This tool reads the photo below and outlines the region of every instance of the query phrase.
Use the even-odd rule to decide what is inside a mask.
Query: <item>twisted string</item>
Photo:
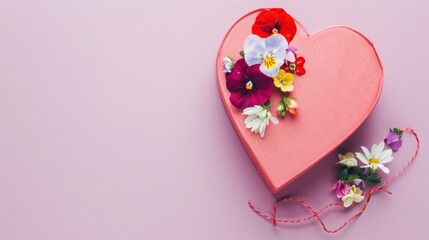
[[[413,129],[409,128],[403,128],[402,131],[405,132],[409,132],[413,134],[416,140],[416,148],[412,156],[408,162],[392,177],[379,186],[372,189],[368,191],[364,194],[366,197],[366,201],[357,213],[348,219],[341,225],[335,229],[329,229],[323,220],[320,216],[324,211],[333,207],[343,206],[343,204],[339,202],[329,204],[325,206],[318,211],[313,208],[303,200],[295,197],[286,197],[277,201],[273,207],[271,215],[266,214],[259,210],[255,208],[251,202],[248,202],[249,207],[257,214],[267,220],[273,223],[274,227],[278,228],[278,223],[300,223],[305,222],[314,218],[319,222],[325,232],[330,233],[336,233],[345,227],[364,213],[371,199],[372,194],[381,191],[391,195],[391,192],[385,189],[386,186],[401,175],[410,165],[415,159],[418,153],[420,146],[420,142],[419,138],[417,134]],[[305,218],[295,219],[277,219],[276,216],[277,209],[281,206],[279,205],[289,201],[297,203],[309,211],[311,215]]]

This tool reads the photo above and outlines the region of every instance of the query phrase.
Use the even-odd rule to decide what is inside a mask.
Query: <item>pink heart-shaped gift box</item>
[[[297,116],[288,115],[282,119],[278,117],[280,124],[269,124],[264,139],[245,128],[244,121],[245,117],[240,109],[236,109],[229,101],[230,94],[226,87],[226,76],[223,70],[223,58],[229,56],[236,60],[241,58],[239,53],[242,49],[246,37],[251,33],[251,29],[256,17],[262,9],[247,14],[239,19],[230,29],[224,39],[218,51],[216,68],[219,93],[229,118],[234,128],[249,156],[272,193],[276,193],[315,165],[344,141],[365,121],[376,105],[381,93],[383,81],[383,70],[377,54],[371,42],[360,33],[350,28],[342,26],[326,28],[310,36],[303,26],[295,20],[297,27],[297,32],[290,44],[298,48],[298,55],[305,57],[306,75],[295,77],[294,85],[295,89],[291,96],[296,97],[299,105]],[[275,107],[281,99],[276,93],[271,98],[272,104],[270,108],[271,112],[275,114]]]

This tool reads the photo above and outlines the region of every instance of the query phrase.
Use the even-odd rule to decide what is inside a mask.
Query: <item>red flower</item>
[[[306,72],[305,67],[304,69],[305,59],[302,57],[297,57],[295,62],[294,63],[290,63],[288,62],[284,69],[286,72],[290,72],[296,74],[300,76],[305,74]]]
[[[262,10],[256,18],[255,22],[252,27],[252,33],[257,35],[263,38],[266,38],[274,34],[278,33],[284,36],[289,43],[295,35],[297,30],[294,19],[287,13],[283,9],[277,8],[267,10]]]
[[[304,67],[305,61],[306,60],[302,57],[298,57],[295,62],[295,68],[296,68],[295,70],[296,74],[300,76],[306,73],[306,71]]]

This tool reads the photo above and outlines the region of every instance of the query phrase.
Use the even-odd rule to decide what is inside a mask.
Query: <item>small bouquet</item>
[[[379,169],[385,174],[389,174],[390,170],[385,165],[393,160],[392,151],[398,151],[402,144],[402,130],[396,128],[391,129],[386,139],[378,144],[373,144],[370,150],[362,145],[362,152],[339,154],[339,163],[342,167],[339,175],[339,179],[332,187],[336,194],[337,198],[342,200],[344,207],[349,207],[354,202],[358,203],[364,200],[364,195],[362,190],[367,184],[374,185],[381,183],[381,178],[378,174]],[[385,142],[390,148],[385,150]],[[362,163],[359,166],[357,159]]]

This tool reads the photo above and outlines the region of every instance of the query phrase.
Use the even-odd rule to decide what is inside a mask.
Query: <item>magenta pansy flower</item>
[[[231,94],[230,99],[231,103],[236,107],[242,109],[249,107],[252,107],[256,105],[262,105],[266,103],[269,99],[272,93],[272,78],[265,75],[261,72],[258,65],[253,65],[249,67],[244,59],[239,59],[236,63],[232,72],[228,75],[226,80],[227,88]]]
[[[394,131],[390,131],[385,140],[385,141],[391,148],[395,152],[399,150],[402,145],[402,141],[401,136],[399,132],[395,131],[396,129]]]
[[[346,181],[342,180],[338,180],[337,183],[336,181],[332,187],[332,188],[336,193],[337,198],[341,198],[347,194],[350,188],[350,184]]]

